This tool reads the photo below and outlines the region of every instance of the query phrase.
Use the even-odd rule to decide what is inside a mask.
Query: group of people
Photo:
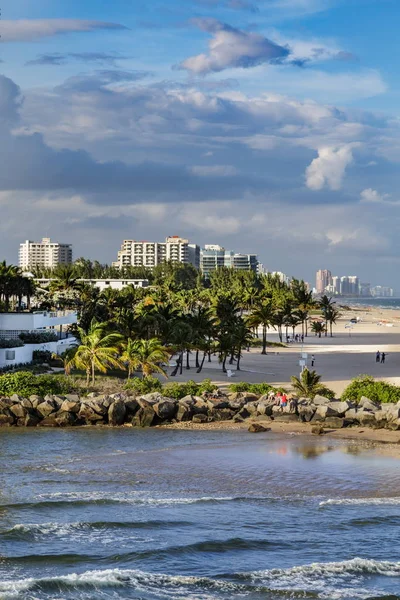
[[[268,395],[269,399],[274,401],[274,405],[279,407],[283,410],[289,407],[290,411],[295,411],[297,407],[297,399],[289,399],[286,393],[279,391],[275,393],[272,389]]]
[[[384,352],[377,351],[376,356],[376,363],[379,363],[384,364],[386,359],[386,353]]]
[[[293,336],[287,335],[286,338],[287,343],[295,342],[298,343],[304,343],[304,334],[296,334]]]

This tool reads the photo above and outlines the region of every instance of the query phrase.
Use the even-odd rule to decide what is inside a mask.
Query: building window
[[[5,353],[5,359],[8,361],[15,360],[15,351],[13,350],[7,350]]]

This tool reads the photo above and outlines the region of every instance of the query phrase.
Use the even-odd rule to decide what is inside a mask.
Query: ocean
[[[80,428],[67,430],[1,430],[0,435],[0,600],[28,600],[208,600],[371,599],[400,600],[400,477],[399,460],[382,454],[378,448],[361,448],[354,442],[267,433],[254,435],[243,431],[189,431]]]
[[[400,309],[400,298],[337,298],[333,300],[338,304],[350,306],[354,305],[365,306],[370,306],[374,308],[391,309]]]

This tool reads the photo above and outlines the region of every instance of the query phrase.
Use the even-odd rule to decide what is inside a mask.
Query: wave
[[[23,540],[33,540],[39,537],[46,536],[66,536],[74,533],[103,532],[109,530],[119,529],[126,530],[161,529],[179,526],[180,527],[190,526],[193,524],[188,521],[173,521],[151,520],[150,521],[116,522],[105,521],[91,522],[61,523],[55,523],[51,522],[38,524],[18,524],[9,529],[4,531],[0,531],[0,538]]]
[[[400,497],[382,497],[378,498],[353,498],[331,499],[319,502],[319,506],[322,507],[332,505],[391,505],[400,505]]]
[[[147,573],[137,570],[113,569],[88,571],[80,574],[74,573],[62,576],[36,579],[32,578],[0,582],[0,599],[5,600],[9,598],[25,598],[28,592],[45,594],[46,599],[53,592],[73,593],[75,599],[80,589],[96,590],[96,598],[109,597],[102,594],[102,589],[113,588],[129,588],[140,594],[152,593],[152,597],[157,597],[159,591],[161,598],[184,598],[194,600],[210,600],[215,597],[215,593],[228,594],[230,598],[243,596],[253,592],[264,594],[270,592],[304,598],[339,598],[371,600],[375,599],[398,600],[398,596],[375,590],[362,589],[362,576],[376,575],[390,577],[400,577],[400,563],[355,558],[347,561],[332,563],[318,563],[285,569],[275,569],[232,576],[225,576],[227,580],[192,576],[177,576]]]

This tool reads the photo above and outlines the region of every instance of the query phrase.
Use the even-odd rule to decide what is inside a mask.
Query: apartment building
[[[176,236],[169,236],[164,243],[130,240],[124,240],[121,249],[118,253],[118,260],[112,264],[118,268],[129,267],[131,266],[136,267],[143,266],[151,269],[161,264],[169,261],[187,264],[192,264],[198,269],[200,265],[200,247],[195,244],[189,244],[189,240]]]
[[[226,267],[241,270],[252,271],[257,272],[258,268],[258,258],[256,254],[242,254],[227,250],[223,247],[218,245],[205,245],[200,254],[200,267],[205,277],[207,278],[211,271],[222,267]]]
[[[50,238],[43,238],[41,242],[36,242],[28,240],[20,244],[19,257],[19,265],[21,269],[26,271],[39,267],[44,267],[53,268],[61,264],[72,264],[72,244],[62,244],[57,242],[53,242]]]
[[[318,270],[316,274],[316,290],[317,294],[324,294],[326,289],[331,285],[332,281],[332,275],[331,271],[327,270]]]

